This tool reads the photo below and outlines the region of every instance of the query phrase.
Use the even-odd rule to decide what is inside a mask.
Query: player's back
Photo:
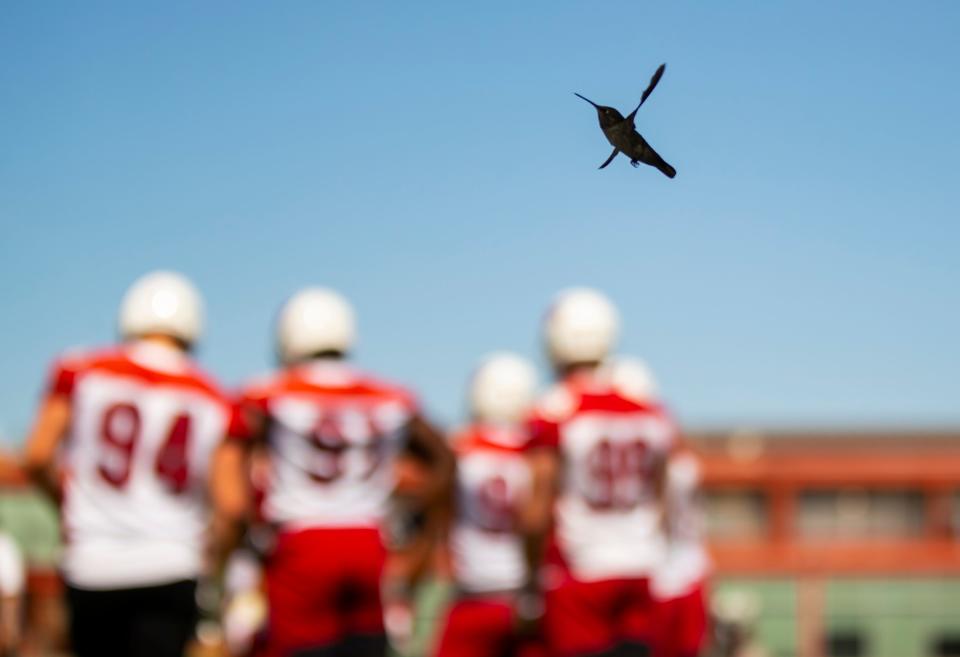
[[[67,547],[63,566],[68,581],[75,586],[90,588],[143,585],[196,577],[201,567],[203,541],[207,523],[206,486],[210,454],[226,432],[230,408],[214,383],[193,364],[186,354],[173,348],[140,341],[115,348],[63,358],[55,368],[52,392],[70,399],[71,421],[66,444],[63,519]]]
[[[555,386],[545,394],[534,413],[531,445],[557,449],[563,465],[562,483],[554,513],[556,543],[567,564],[580,580],[649,575],[663,558],[664,539],[660,524],[659,479],[665,458],[674,441],[674,428],[665,412],[657,405],[632,398],[619,390],[606,378],[594,372],[581,372]]]
[[[530,492],[531,477],[524,453],[527,436],[520,428],[473,425],[455,438],[454,448],[457,459],[457,514],[451,534],[450,543],[456,577],[461,588],[470,592],[508,591],[518,589],[526,582],[526,567],[522,541],[516,525],[518,509]]]
[[[267,446],[271,463],[270,480],[265,494],[263,513],[267,520],[290,529],[317,527],[376,527],[382,522],[393,486],[392,463],[416,410],[414,398],[405,390],[361,373],[343,361],[321,359],[290,367],[249,386],[243,391],[241,403],[258,411],[267,421]]]

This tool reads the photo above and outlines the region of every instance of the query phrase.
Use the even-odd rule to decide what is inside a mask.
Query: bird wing
[[[648,86],[643,93],[640,101],[638,105],[630,114],[627,118],[632,121],[637,112],[656,87],[660,80],[665,70],[665,63],[659,66],[652,77]]]
[[[609,165],[618,154],[620,152],[616,147],[611,154],[604,163],[600,165],[599,169],[602,169]]]

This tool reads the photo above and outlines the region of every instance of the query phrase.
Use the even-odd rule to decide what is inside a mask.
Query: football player
[[[442,436],[423,419],[413,395],[405,389],[360,372],[347,361],[355,341],[354,311],[343,297],[330,289],[308,288],[294,295],[281,310],[276,327],[277,351],[282,367],[275,373],[244,388],[225,457],[217,463],[217,485],[238,492],[245,486],[245,450],[256,440],[266,445],[271,473],[261,512],[277,529],[276,543],[266,565],[268,609],[267,653],[272,657],[382,656],[386,648],[380,587],[385,553],[380,531],[393,485],[393,460],[405,442],[411,442],[428,455],[434,470],[430,479],[439,491],[448,487],[453,460]]]
[[[208,523],[208,465],[211,454],[226,434],[231,407],[214,382],[192,360],[190,352],[202,333],[201,298],[191,282],[179,274],[158,271],[137,280],[125,295],[119,311],[119,332],[123,342],[116,347],[62,357],[55,366],[25,449],[25,466],[32,479],[61,503],[65,548],[62,564],[70,610],[70,633],[74,652],[81,657],[138,656],[180,657],[196,623],[195,587],[203,564]]]
[[[557,384],[542,397],[534,410],[528,456],[533,476],[533,494],[524,519],[533,537],[552,531],[542,576],[545,593],[544,635],[552,655],[562,657],[649,655],[655,643],[655,607],[648,588],[651,575],[664,556],[665,541],[661,524],[661,495],[666,461],[674,442],[674,426],[661,407],[617,387],[601,366],[615,345],[619,323],[617,311],[606,297],[592,289],[578,288],[562,292],[548,309],[543,326],[546,348],[557,375]]]
[[[535,369],[525,360],[510,353],[497,353],[484,360],[473,375],[469,390],[470,424],[453,439],[457,461],[455,516],[449,534],[449,546],[458,596],[448,613],[438,646],[437,657],[501,657],[520,653],[521,641],[516,603],[530,579],[523,539],[518,530],[519,510],[529,497],[531,479],[524,453],[527,436],[525,423],[534,399],[536,384]]]
[[[664,517],[668,541],[666,559],[655,571],[651,585],[652,595],[657,602],[658,630],[654,657],[695,657],[701,653],[707,636],[708,620],[706,600],[706,585],[711,563],[703,540],[703,519],[699,499],[700,466],[693,451],[681,447],[669,458],[664,495]],[[613,384],[638,399],[656,400],[658,395],[655,379],[646,364],[636,358],[616,357],[608,365]]]

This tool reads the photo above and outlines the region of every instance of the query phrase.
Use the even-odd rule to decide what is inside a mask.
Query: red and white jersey
[[[524,427],[505,427],[474,425],[455,437],[454,448],[457,459],[457,514],[450,538],[450,544],[455,576],[461,588],[470,592],[493,592],[519,589],[527,580],[527,567],[522,539],[516,527],[519,505],[530,495],[531,475],[524,453],[524,448],[528,438]]]
[[[683,452],[672,457],[668,464],[664,499],[668,545],[667,556],[664,562],[657,570],[652,582],[651,591],[656,598],[663,600],[684,596],[695,589],[706,579],[711,567],[709,556],[704,541],[704,519],[698,496],[700,480],[700,467],[698,461],[691,453]]]
[[[333,360],[320,359],[283,370],[247,387],[241,395],[240,405],[259,412],[267,421],[267,449],[271,464],[261,512],[267,521],[294,530],[315,527],[378,527],[385,515],[393,486],[393,461],[417,408],[413,396],[402,388],[379,381],[358,372],[349,364]],[[235,426],[231,433],[234,438],[245,439],[246,427]]]
[[[655,404],[632,399],[617,390],[601,375],[591,372],[580,372],[556,385],[546,393],[535,409],[531,427],[531,448],[548,448],[557,450],[562,461],[561,486],[554,512],[554,539],[563,559],[576,579],[585,581],[648,576],[664,557],[665,541],[660,520],[661,505],[656,477],[674,443],[674,426],[664,410]]]
[[[225,437],[231,408],[217,386],[179,350],[155,344],[140,342],[90,354],[66,357],[56,364],[49,392],[69,399],[71,420],[64,453],[65,474],[62,519],[67,543],[62,565],[67,582],[80,588],[102,589],[150,585],[196,577],[201,572],[204,541],[208,520],[207,483],[209,458],[216,445]]]

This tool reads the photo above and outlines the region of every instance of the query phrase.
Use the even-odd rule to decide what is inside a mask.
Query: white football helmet
[[[349,352],[356,340],[354,311],[348,301],[338,293],[328,288],[313,287],[302,290],[293,295],[284,305],[279,316],[276,329],[277,350],[281,361],[285,364],[290,364],[324,351]]]
[[[557,295],[550,307],[544,321],[544,339],[549,356],[555,366],[561,367],[572,364],[598,362],[603,360],[615,346],[619,330],[619,318],[617,310],[607,297],[598,291],[587,288],[572,288]]]
[[[485,357],[472,376],[469,389],[469,404],[474,419],[484,422],[499,423],[509,423],[522,421],[533,404],[537,385],[537,376],[533,365],[525,359],[512,353],[498,352]]]
[[[189,346],[199,340],[203,326],[203,306],[200,294],[190,280],[178,273],[167,271],[156,271],[143,276],[133,283],[127,291],[121,303],[118,319],[118,328],[122,339],[131,339],[150,334],[166,335],[177,339]]]
[[[642,360],[626,356],[615,356],[605,363],[603,367],[613,387],[627,397],[640,401],[654,401],[658,398],[659,392],[658,385],[648,365]]]

